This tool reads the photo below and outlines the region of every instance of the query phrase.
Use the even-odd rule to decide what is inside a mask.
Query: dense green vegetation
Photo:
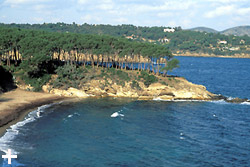
[[[70,87],[76,88],[80,88],[81,86],[84,82],[80,82],[85,78],[85,76],[88,71],[85,68],[85,70],[82,68],[78,68],[69,64],[65,64],[65,65],[58,67],[55,71],[58,76],[53,82],[53,87],[56,88],[60,88],[67,89]]]
[[[144,84],[147,86],[149,86],[149,85],[158,81],[158,79],[153,75],[148,74],[146,71],[141,72],[141,75],[139,75],[139,78],[142,78],[144,80]]]
[[[5,27],[10,27],[30,29],[36,29],[48,31],[53,32],[69,32],[85,34],[97,34],[117,36],[128,37],[138,41],[151,42],[165,46],[169,49],[174,53],[185,53],[189,52],[194,53],[203,53],[219,55],[250,54],[250,37],[246,36],[240,36],[229,35],[227,36],[222,34],[216,33],[196,32],[187,30],[183,30],[179,27],[176,27],[174,33],[164,32],[165,27],[138,27],[131,25],[120,25],[116,26],[106,25],[91,25],[87,24],[79,25],[74,23],[72,24],[58,23],[54,24],[50,23],[46,23],[42,24],[32,24],[34,25],[26,24],[0,24],[0,26]],[[226,41],[226,43],[220,43],[220,41]]]
[[[0,65],[5,66],[9,71],[14,72],[16,76],[22,79],[26,84],[30,84],[36,90],[40,90],[42,85],[46,84],[51,78],[52,73],[59,75],[54,84],[55,87],[61,87],[65,85],[77,88],[79,87],[84,79],[89,79],[84,76],[90,67],[94,68],[96,67],[108,68],[113,67],[114,72],[113,76],[119,77],[123,80],[127,80],[126,74],[121,70],[139,70],[137,71],[147,70],[150,72],[153,68],[153,63],[157,62],[157,65],[162,64],[166,64],[174,60],[170,51],[164,46],[147,43],[143,43],[136,41],[132,41],[122,38],[113,37],[105,35],[66,33],[52,32],[33,30],[27,30],[18,28],[6,28],[0,27]]]
[[[179,65],[179,60],[175,59],[173,59],[173,60],[168,62],[168,64],[160,69],[163,73],[165,76],[168,71],[172,71],[174,68],[178,68],[179,67],[178,63]]]
[[[146,71],[135,72],[131,71],[125,71],[120,69],[110,68],[93,68],[90,66],[82,67],[84,66],[72,66],[69,64],[65,64],[64,66],[58,67],[56,71],[57,76],[54,80],[52,77],[53,82],[51,82],[53,88],[59,88],[66,89],[70,87],[77,88],[81,88],[86,83],[90,80],[93,79],[100,80],[98,81],[104,80],[105,82],[103,85],[103,89],[109,85],[109,81],[113,81],[112,82],[122,86],[125,86],[125,82],[129,82],[132,81],[131,86],[131,87],[135,89],[140,90],[141,88],[138,82],[141,81],[145,84],[144,85],[148,87],[149,85],[158,81],[157,77],[155,75],[151,74]]]
[[[41,30],[53,32],[68,32],[86,34],[94,34],[105,35],[103,34],[114,36],[130,36],[134,34],[134,35],[150,39],[158,39],[164,36],[166,33],[163,32],[163,29],[168,27],[139,27],[131,25],[120,25],[116,26],[108,25],[93,25],[87,24],[79,25],[74,23],[72,24],[60,23],[52,24],[54,23],[34,24],[33,25],[27,24],[16,24],[12,23],[14,24],[0,24],[1,27],[21,28],[28,29],[37,30]],[[176,30],[181,30],[181,28],[177,26]]]

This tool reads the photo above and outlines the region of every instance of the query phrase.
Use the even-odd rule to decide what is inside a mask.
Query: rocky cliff
[[[84,84],[80,89],[73,88],[71,87],[66,90],[58,89],[59,88],[54,88],[49,84],[43,86],[42,88],[44,92],[46,92],[63,96],[72,97],[77,97],[84,98],[92,96],[93,97],[103,97],[107,96],[118,97],[127,97],[136,98],[140,100],[150,100],[154,99],[171,100],[212,100],[218,97],[214,94],[206,90],[206,87],[201,85],[197,85],[187,81],[186,79],[179,77],[164,77],[158,76],[159,82],[150,84],[147,88],[143,82],[139,81],[137,82],[137,86],[133,86],[133,81],[124,82],[126,83],[124,85],[120,85],[116,82],[110,79],[104,80],[106,79],[93,79]]]

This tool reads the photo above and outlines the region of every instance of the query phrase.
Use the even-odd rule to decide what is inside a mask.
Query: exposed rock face
[[[50,86],[46,85],[45,84],[42,88],[44,92],[46,92],[61,96],[70,97],[74,97],[85,98],[91,96],[87,94],[82,90],[79,90],[74,88],[70,88],[66,90],[56,89],[51,89]]]
[[[131,83],[133,81],[125,82],[125,86],[119,85],[111,80],[107,80],[108,84],[104,86],[102,85],[106,82],[103,80],[92,80],[87,83],[79,90],[74,88],[70,88],[66,90],[55,89],[48,85],[43,85],[43,91],[63,96],[72,97],[76,97],[85,98],[90,96],[103,97],[107,96],[118,97],[127,97],[136,98],[140,100],[151,100],[157,98],[164,100],[192,99],[195,100],[212,100],[218,96],[207,91],[205,86],[193,84],[194,83],[189,82],[183,78],[175,78],[175,85],[165,85],[161,83],[154,83],[146,87],[143,82],[138,82],[140,89],[132,88]]]

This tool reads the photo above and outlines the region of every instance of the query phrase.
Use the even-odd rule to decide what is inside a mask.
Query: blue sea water
[[[0,147],[2,155],[9,148],[18,155],[18,159],[12,159],[12,166],[45,167],[67,167],[98,166],[159,167],[250,167],[250,103],[234,104],[223,101],[205,102],[195,102],[187,101],[177,102],[155,101],[135,101],[125,98],[108,98],[94,99],[90,98],[78,101],[62,102],[40,107],[28,115],[25,120],[11,127],[0,139]],[[182,76],[195,83],[205,85],[209,91],[231,97],[250,98],[250,59],[237,59],[190,57],[177,57],[180,61],[181,68],[174,70],[172,74]],[[7,160],[0,159],[1,166],[7,166]]]

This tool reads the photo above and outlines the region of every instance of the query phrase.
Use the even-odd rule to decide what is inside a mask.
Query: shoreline
[[[10,126],[15,124],[23,120],[27,115],[29,113],[33,111],[42,105],[55,103],[63,100],[64,101],[79,99],[90,98],[115,97],[120,97],[113,94],[105,94],[105,96],[101,96],[84,94],[84,97],[81,90],[75,90],[72,92],[65,91],[63,94],[56,94],[41,92],[33,92],[27,91],[17,88],[17,89],[4,93],[0,95],[0,137],[2,137]],[[171,91],[175,93],[180,97],[175,97],[168,92],[162,93],[162,95],[158,94],[159,95],[155,97],[151,94],[136,97],[132,96],[126,96],[131,98],[135,98],[137,100],[152,101],[150,100],[168,101],[174,102],[181,101],[204,101],[202,102],[216,101],[224,99],[225,101],[235,103],[250,102],[248,99],[243,99],[227,100],[225,96],[217,95],[213,94],[207,91],[204,86],[191,84],[191,83],[185,80],[185,82],[190,83],[189,87],[193,88],[198,89],[202,92],[202,99],[197,91],[197,97],[190,96],[188,93],[186,96],[185,92],[179,92]],[[165,90],[167,87],[163,85],[153,84],[147,89],[151,88],[148,93],[161,90],[159,91]],[[67,96],[68,93],[71,96]],[[121,98],[125,96],[120,96]],[[67,92],[67,94],[64,93]]]
[[[211,57],[224,58],[241,58],[250,59],[250,55],[246,56],[240,55],[231,56],[217,55],[200,54],[196,53],[190,53],[186,54],[184,53],[182,54],[172,54],[175,56],[180,57],[178,56],[189,57],[209,57],[207,58]]]
[[[82,93],[76,92],[76,94],[69,92],[70,96],[67,96],[67,94],[57,94],[42,92],[32,92],[17,88],[17,89],[7,92],[0,94],[0,137],[2,137],[10,126],[15,124],[20,121],[24,120],[25,116],[32,111],[43,105],[48,104],[54,103],[59,101],[64,100],[88,98],[97,98],[108,97],[106,96],[95,96],[97,95],[89,96],[91,95],[85,96],[77,96]],[[154,100],[154,98],[150,96],[141,96],[144,98],[135,97],[131,96],[130,98],[134,98],[138,100]],[[200,99],[196,99],[192,98],[194,99],[185,99],[188,100],[202,100]],[[118,96],[112,96],[111,94],[107,96],[114,97],[120,97]],[[206,101],[212,100],[210,99],[202,99]],[[175,100],[170,100],[173,101]]]
[[[34,110],[38,107],[43,105],[48,104],[54,103],[62,100],[69,99],[69,97],[59,96],[52,94],[36,92],[31,92],[23,90],[22,90],[18,88],[9,92],[4,93],[0,95],[0,137],[2,137],[6,131],[10,126],[15,124],[18,122],[23,120],[27,114]]]

